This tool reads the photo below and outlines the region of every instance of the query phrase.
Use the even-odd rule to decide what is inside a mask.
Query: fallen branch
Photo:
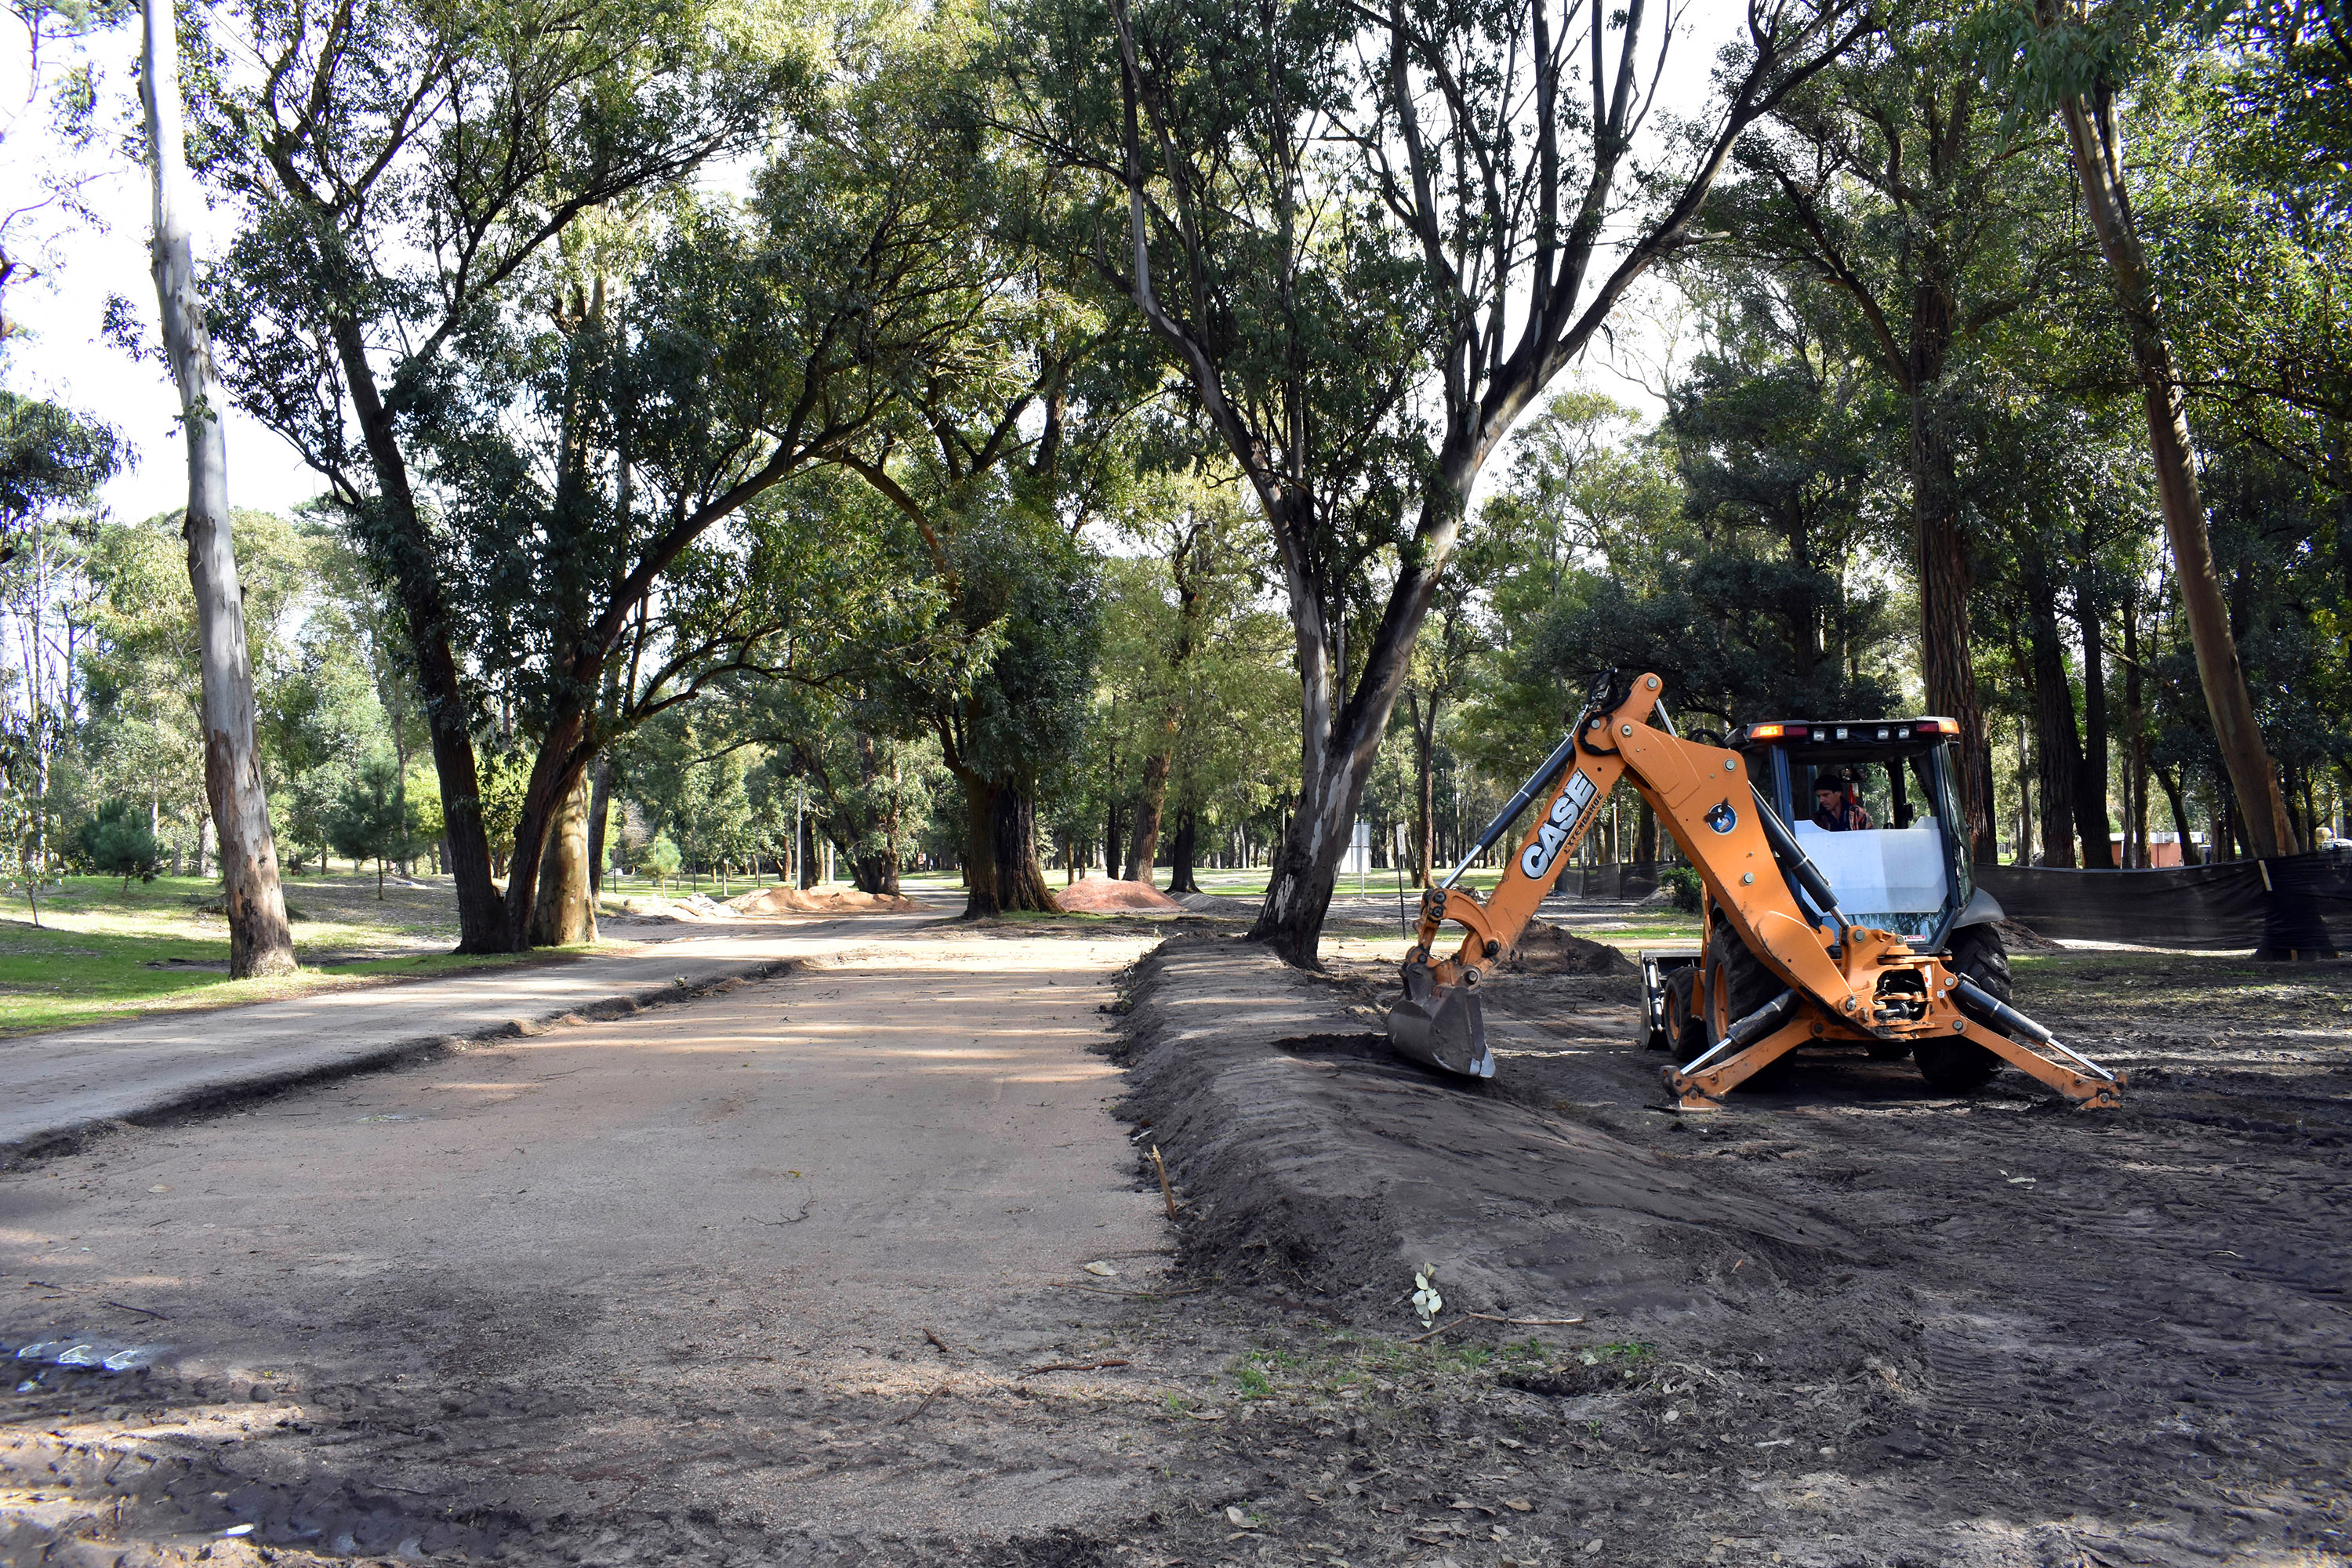
[[[170,1321],[170,1315],[152,1310],[106,1298],[103,1304],[122,1310],[164,1321]]]
[[[934,1401],[946,1392],[949,1385],[943,1383],[936,1388],[912,1411],[896,1420],[893,1425],[903,1425],[908,1424],[923,1415]]]
[[[1171,1291],[1161,1291],[1108,1289],[1068,1281],[1053,1280],[1045,1282],[1053,1287],[1079,1290],[1083,1292],[1126,1297],[1154,1299],[1170,1299],[1203,1293],[1206,1287]]]
[[[1125,1359],[1112,1359],[1090,1363],[1058,1363],[1024,1369],[1023,1375],[1034,1375],[1057,1372],[1080,1372],[1127,1367],[1131,1363]]]
[[[1155,1142],[1149,1150],[1149,1155],[1155,1168],[1162,1193],[1168,1217],[1172,1221],[1179,1220],[1179,1206],[1172,1195],[1172,1190],[1161,1154]]]
[[[761,1220],[754,1216],[747,1216],[755,1224],[770,1227],[793,1225],[803,1222],[808,1217],[813,1203],[812,1198],[804,1201],[798,1214],[793,1216],[772,1221]]]
[[[1410,1338],[1401,1342],[1407,1344],[1418,1344],[1423,1342],[1450,1329],[1470,1320],[1470,1315],[1465,1314],[1449,1322],[1441,1324],[1420,1335]]]
[[[944,1353],[950,1355],[954,1353],[954,1350],[932,1330],[927,1327],[921,1331],[927,1340]]]

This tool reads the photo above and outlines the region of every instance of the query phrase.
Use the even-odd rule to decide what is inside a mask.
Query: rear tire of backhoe
[[[1706,1005],[1703,1012],[1704,1040],[1709,1047],[1720,1042],[1735,1023],[1775,1000],[1787,987],[1741,940],[1727,921],[1718,918],[1711,930],[1706,946]],[[1786,1053],[1746,1080],[1748,1084],[1764,1088],[1786,1076],[1792,1056]]]
[[[1961,1037],[1922,1039],[1915,1045],[1912,1056],[1929,1086],[1947,1092],[1969,1092],[1982,1087],[2004,1066],[2001,1058],[1985,1047]],[[2011,1000],[2012,985],[2007,955],[1997,929],[1990,923],[1964,928],[1952,937],[1946,960],[1949,968],[2004,1003]]]

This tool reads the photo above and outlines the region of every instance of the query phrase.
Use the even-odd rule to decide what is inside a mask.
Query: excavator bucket
[[[1404,965],[1404,995],[1389,1012],[1388,1029],[1392,1048],[1407,1058],[1464,1076],[1490,1079],[1495,1073],[1495,1060],[1486,1042],[1482,1014],[1476,995],[1467,986],[1436,986],[1426,963],[1416,962]]]

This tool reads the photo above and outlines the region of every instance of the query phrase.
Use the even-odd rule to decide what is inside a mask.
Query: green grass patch
[[[0,1036],[56,1029],[154,1013],[268,1001],[392,978],[443,974],[544,960],[551,952],[486,957],[450,953],[456,934],[454,900],[446,879],[386,889],[378,900],[374,876],[313,876],[286,882],[300,971],[290,976],[231,981],[226,921],[215,910],[222,889],[209,879],[170,877],[128,886],[108,878],[70,878],[40,899],[38,927],[21,897],[0,911]]]

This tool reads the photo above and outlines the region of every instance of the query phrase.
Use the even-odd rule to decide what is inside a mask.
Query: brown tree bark
[[[2169,770],[2153,769],[2153,773],[2160,788],[2164,791],[2174,825],[2183,866],[2200,864],[2201,858],[2191,840],[2191,820],[2180,778]]]
[[[1038,861],[1034,802],[1026,791],[1015,785],[1006,784],[995,787],[990,811],[989,847],[992,858],[995,900],[999,911],[1030,910],[1058,913],[1061,910]]]
[[[1969,612],[1973,570],[1959,514],[1957,477],[1951,448],[1931,407],[1933,382],[1914,382],[1911,395],[1913,516],[1918,571],[1923,675],[1928,710],[1957,722],[1962,815],[1972,858],[1991,865],[1998,858],[1991,819],[1990,750],[1976,690]],[[1932,372],[1939,379],[1948,335],[1935,348]],[[1914,342],[1915,356],[1926,353],[1927,345]]]
[[[2083,648],[2083,758],[2075,781],[2074,809],[2084,868],[2115,869],[2109,818],[2109,725],[2106,712],[2103,631],[2097,604],[2086,581],[2078,579],[2075,596],[2075,617]]]
[[[605,846],[610,812],[612,767],[609,756],[601,753],[590,771],[591,785],[588,834],[589,875],[591,897],[601,893],[602,874],[607,859]]]
[[[1428,887],[1433,879],[1435,847],[1434,822],[1433,732],[1438,705],[1433,694],[1424,707],[1418,693],[1407,692],[1406,699],[1415,761],[1415,786],[1412,876],[1414,887]]]
[[[2121,608],[2122,657],[2125,662],[2126,745],[2131,809],[2127,830],[2131,842],[2127,865],[2142,869],[2151,865],[2149,784],[2150,777],[2144,679],[2137,635],[2138,595],[2135,591],[2128,593]]]
[[[181,397],[187,447],[188,497],[184,528],[199,640],[200,695],[207,804],[219,834],[232,978],[290,973],[297,969],[256,744],[256,709],[227,491],[224,417],[231,401],[217,372],[194,263],[189,215],[196,200],[184,163],[175,18],[171,0],[145,0],[142,85],[153,184],[152,276],[157,289],[165,353]]]
[[[1143,768],[1123,879],[1152,886],[1152,882],[1172,753],[1163,749],[1147,758]],[[1165,729],[1171,735],[1175,726],[1172,719]]]
[[[2076,726],[2072,686],[2065,670],[2053,587],[2039,546],[2028,547],[2022,572],[2027,601],[2027,632],[2035,712],[2037,776],[2044,865],[2054,867],[2075,866],[2075,814],[2082,747]]]
[[[2111,96],[2102,89],[2095,100],[2071,96],[2059,104],[2087,213],[2110,271],[2139,376],[2161,510],[2215,738],[2236,796],[2251,807],[2243,813],[2250,846],[2259,858],[2294,853],[2295,833],[2272,759],[2262,739],[2215,569],[2181,391],[2163,324],[2161,304],[2130,209],[2123,170],[2120,132]],[[2060,0],[2038,0],[2044,25],[2055,24]]]
[[[528,937],[531,946],[572,946],[594,943],[598,937],[591,870],[591,820],[593,789],[585,769],[582,771],[550,822]]]
[[[479,779],[464,693],[448,635],[445,603],[393,418],[382,401],[357,321],[348,317],[335,323],[334,345],[379,489],[363,521],[391,571],[423,703],[442,800],[446,838],[458,909],[460,953],[510,952],[505,906],[492,878],[492,858],[482,817]]]
[[[1167,890],[1172,895],[1201,892],[1194,877],[1197,850],[1198,813],[1188,805],[1179,810],[1176,829],[1171,843],[1171,875]]]

